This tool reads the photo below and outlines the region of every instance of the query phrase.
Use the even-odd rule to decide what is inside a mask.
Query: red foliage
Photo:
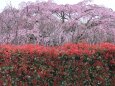
[[[23,83],[26,86],[31,85],[48,86],[51,84],[56,86],[63,84],[67,86],[73,86],[78,84],[79,82],[82,86],[83,84],[92,85],[98,84],[102,85],[105,85],[105,82],[108,83],[106,80],[109,79],[109,84],[113,85],[114,79],[113,81],[114,76],[113,75],[115,72],[115,46],[114,44],[104,43],[96,45],[85,44],[83,43],[75,44],[69,43],[62,46],[48,47],[41,46],[37,45],[21,45],[23,46],[6,45],[0,46],[0,84],[2,85],[5,83],[10,86],[12,84],[22,86]]]

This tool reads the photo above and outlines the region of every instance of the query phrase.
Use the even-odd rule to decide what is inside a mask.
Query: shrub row
[[[95,45],[85,44],[87,43],[83,43],[75,44],[69,43],[67,44],[62,45],[64,46],[46,47],[38,45],[30,45],[32,44],[26,45],[17,46],[13,45],[0,45],[0,86],[115,86],[115,44],[103,43]]]

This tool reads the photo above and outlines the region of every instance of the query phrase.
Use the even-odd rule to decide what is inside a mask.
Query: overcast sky
[[[11,1],[11,3],[14,7],[18,8],[19,4],[20,3],[24,1],[24,2],[32,1],[32,2],[35,2],[36,0],[0,0],[0,11],[3,10],[5,6],[7,6],[10,2]],[[108,7],[108,8],[112,8],[113,10],[115,10],[115,0],[93,0],[94,3]],[[55,2],[59,4],[74,4],[77,3],[82,0],[53,0]],[[40,0],[41,2],[42,0]],[[45,0],[44,1],[45,1]],[[46,0],[47,1],[47,0]]]

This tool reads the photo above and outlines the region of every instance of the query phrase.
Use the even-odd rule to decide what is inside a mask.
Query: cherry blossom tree
[[[31,43],[35,43],[48,46],[50,45],[51,46],[63,44],[68,42],[72,42],[76,43],[84,41],[93,44],[103,42],[108,42],[115,43],[115,23],[114,25],[115,19],[115,13],[112,9],[96,5],[97,4],[90,4],[89,1],[91,0],[85,0],[73,5],[67,4],[65,5],[61,4],[59,5],[55,3],[51,0],[48,0],[48,2],[30,2],[26,3],[26,2],[21,3],[20,8],[21,9],[15,9],[11,7],[11,8],[6,9],[1,13],[0,14],[0,27],[1,31],[0,32],[3,33],[3,32],[8,35],[2,35],[1,33],[1,37],[3,36],[5,37],[0,39],[3,40],[6,36],[7,40],[7,42],[17,44]],[[21,41],[23,40],[19,37],[24,38],[22,39],[27,41],[20,42],[21,39]],[[14,35],[14,37],[13,38],[9,35]],[[1,43],[5,43],[2,41],[1,41]]]

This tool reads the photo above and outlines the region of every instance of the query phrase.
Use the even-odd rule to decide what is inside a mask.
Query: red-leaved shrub
[[[70,43],[66,44],[62,45],[64,46],[46,47],[38,45],[23,45],[19,46],[11,45],[0,45],[0,86],[115,86],[115,46],[114,44],[104,43],[93,45],[92,45],[84,43],[75,44]]]

